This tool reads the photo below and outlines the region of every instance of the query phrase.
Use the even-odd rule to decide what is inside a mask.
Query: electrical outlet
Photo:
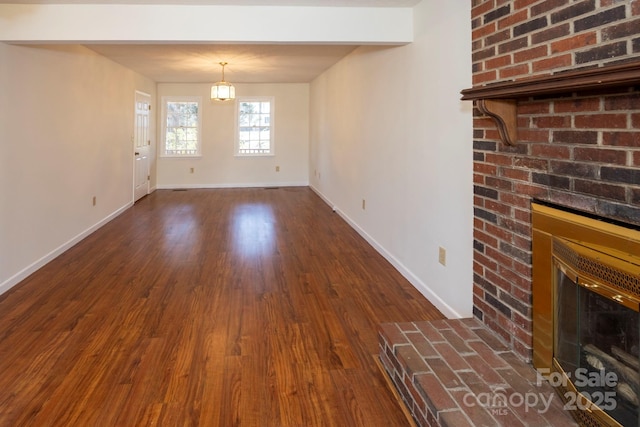
[[[446,249],[442,247],[439,247],[438,257],[439,263],[443,265],[444,266],[446,266]]]
[[[280,170],[280,166],[276,166],[275,169],[276,172],[279,172]]]
[[[97,200],[96,196],[93,196],[92,201],[92,205],[95,206],[96,206],[97,202]]]
[[[194,173],[194,169],[192,166],[190,169],[190,173],[193,174]]]

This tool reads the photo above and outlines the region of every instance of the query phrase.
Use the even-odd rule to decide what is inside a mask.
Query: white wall
[[[311,103],[310,181],[313,188],[381,252],[428,298],[448,317],[467,317],[472,315],[472,180],[472,104],[460,101],[460,90],[471,86],[470,2],[445,2],[423,1],[414,10],[415,43],[400,47],[360,47],[311,83]],[[446,267],[438,263],[439,246],[447,250]]]
[[[229,187],[270,186],[293,186],[308,185],[309,107],[309,84],[236,84],[236,96],[275,96],[274,137],[275,156],[234,156],[235,144],[235,115],[236,101],[216,102],[210,100],[210,84],[158,84],[158,112],[162,111],[160,103],[163,96],[202,96],[202,156],[195,158],[158,158],[157,169],[158,188],[206,188]],[[280,171],[276,173],[276,166],[280,166]],[[160,128],[157,135],[161,135]],[[193,167],[194,173],[190,172]]]
[[[80,46],[17,46],[0,43],[0,138],[2,149],[0,153],[0,293],[5,291],[123,209],[131,205],[133,198],[133,148],[134,92],[139,89],[155,96],[155,83]],[[94,195],[97,199],[96,207],[91,204]]]

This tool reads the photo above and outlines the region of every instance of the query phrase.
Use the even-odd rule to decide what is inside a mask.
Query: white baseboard
[[[178,189],[204,189],[239,188],[249,188],[272,187],[305,187],[310,184],[307,182],[270,182],[268,183],[238,183],[208,184],[165,184],[157,185],[156,188],[160,190],[167,189],[171,190]]]
[[[452,319],[463,317],[446,303],[428,286],[381,245],[335,205],[335,204],[320,191],[312,185],[308,185],[311,189],[361,236],[378,252],[398,270],[402,276],[406,278],[415,288],[448,318]]]
[[[0,284],[0,295],[7,291],[17,284],[76,244],[86,237],[106,224],[118,216],[134,204],[130,202],[118,209],[97,223],[90,227],[28,266]]]

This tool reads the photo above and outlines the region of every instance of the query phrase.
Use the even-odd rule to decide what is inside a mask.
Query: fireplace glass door
[[[595,280],[592,275],[583,275],[581,257],[574,255],[554,258],[555,317],[554,350],[554,364],[566,375],[564,380],[570,383],[559,388],[566,402],[580,403],[571,394],[577,392],[605,413],[603,417],[605,425],[640,426],[639,410],[640,398],[639,371],[640,361],[639,354],[640,336],[639,317],[637,301],[622,294],[619,288],[609,286],[604,280]],[[576,266],[560,258],[579,260]],[[570,249],[563,247],[566,255]]]

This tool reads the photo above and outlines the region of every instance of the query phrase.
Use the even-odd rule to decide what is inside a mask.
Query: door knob
[[[135,152],[136,157],[137,156],[141,154],[139,152]]]

